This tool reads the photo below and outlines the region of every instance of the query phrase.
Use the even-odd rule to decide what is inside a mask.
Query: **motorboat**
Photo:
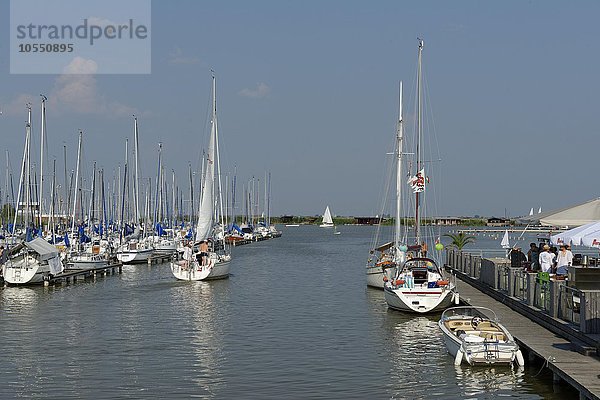
[[[493,311],[484,307],[461,306],[449,308],[443,312],[438,324],[443,333],[446,346],[448,351],[454,358],[454,364],[458,366],[465,362],[471,365],[504,364],[515,364],[520,367],[524,367],[524,358],[515,340],[508,330],[501,324]]]

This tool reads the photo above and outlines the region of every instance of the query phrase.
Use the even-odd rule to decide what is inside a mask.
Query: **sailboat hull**
[[[9,261],[4,265],[2,270],[5,283],[18,285],[21,284],[38,284],[43,282],[45,278],[49,276],[50,272],[50,267],[46,264],[40,264],[34,259],[25,260],[21,259],[21,260],[14,262]]]
[[[140,263],[147,262],[148,258],[152,255],[154,249],[140,249],[138,250],[128,250],[119,252],[118,251],[116,255],[118,260],[123,263]]]
[[[367,286],[379,289],[384,289],[384,282],[383,280],[384,274],[381,267],[371,266],[367,266],[366,270],[367,276]]]
[[[451,305],[454,298],[454,292],[451,290],[436,288],[432,289],[428,288],[423,288],[411,289],[403,288],[393,289],[386,286],[384,289],[384,296],[389,308],[396,310],[405,312],[422,313],[436,312],[443,310]]]
[[[184,261],[175,262],[171,262],[171,270],[175,278],[182,280],[191,281],[212,280],[228,278],[231,259],[230,255],[222,256],[218,256],[215,254],[211,254],[211,260],[209,266],[201,266],[195,261],[191,262],[190,266],[186,266]]]

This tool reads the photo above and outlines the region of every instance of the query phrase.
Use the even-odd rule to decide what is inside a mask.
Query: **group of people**
[[[511,251],[510,256],[511,262],[511,266],[522,266],[524,261],[528,261],[532,270],[553,273],[560,275],[568,275],[568,267],[572,265],[573,261],[573,255],[568,245],[562,244],[558,248],[546,244],[538,246],[536,243],[531,243],[526,257],[519,247],[514,247]]]
[[[196,259],[200,266],[204,266],[209,264],[209,259],[210,243],[207,239],[199,242],[199,250],[196,254]],[[181,264],[182,266],[187,267],[189,266],[194,257],[193,242],[191,241],[184,247],[183,254],[183,260]]]

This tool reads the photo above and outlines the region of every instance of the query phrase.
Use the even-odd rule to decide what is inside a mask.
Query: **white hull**
[[[401,288],[393,289],[387,286],[384,289],[384,296],[387,303],[390,308],[400,311],[422,313],[426,313],[440,311],[450,306],[455,298],[454,292],[450,289],[442,288]]]
[[[229,275],[229,267],[231,259],[231,256],[220,256],[220,260],[216,254],[212,253],[210,259],[209,265],[202,266],[196,261],[190,262],[190,266],[185,266],[183,261],[175,262],[170,263],[172,272],[175,278],[180,280],[193,281],[210,280],[227,278]]]
[[[9,284],[35,284],[42,283],[46,277],[48,277],[50,273],[50,267],[46,264],[40,264],[34,259],[30,258],[28,264],[22,259],[16,262],[8,261],[3,267],[3,276],[5,281]]]
[[[381,267],[371,266],[366,266],[367,281],[367,285],[374,288],[383,289],[384,285],[383,277],[384,277],[383,271]]]
[[[443,333],[446,346],[449,353],[454,359],[454,364],[459,365],[464,362],[470,365],[509,364],[515,363],[519,366],[524,366],[524,359],[522,354],[513,338],[504,326],[496,322],[483,321],[476,325],[471,325],[472,315],[456,316],[445,318],[446,312],[438,324]],[[448,312],[466,307],[460,307],[447,310]]]
[[[123,263],[138,263],[147,262],[148,258],[152,255],[154,249],[140,249],[138,250],[127,250],[119,252],[118,251],[116,255],[118,260]]]
[[[332,224],[322,224],[320,225],[319,226],[319,227],[324,228],[332,228],[335,226]]]

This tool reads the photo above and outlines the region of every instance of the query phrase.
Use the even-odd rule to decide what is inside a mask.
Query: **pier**
[[[508,259],[487,259],[479,256],[447,249],[446,258],[446,267],[453,272],[462,283],[458,282],[458,290],[462,301],[473,306],[481,306],[493,309],[518,342],[530,361],[538,359],[553,372],[555,382],[566,382],[580,392],[580,399],[600,399],[600,290],[590,290],[578,289],[568,285],[564,280],[546,280],[543,275],[526,271],[522,268],[512,268]]]
[[[66,269],[59,274],[50,277],[44,281],[44,286],[54,285],[60,283],[74,283],[80,280],[84,280],[88,278],[94,279],[98,276],[104,276],[118,274],[122,273],[122,263],[113,263],[98,268],[76,269]]]

